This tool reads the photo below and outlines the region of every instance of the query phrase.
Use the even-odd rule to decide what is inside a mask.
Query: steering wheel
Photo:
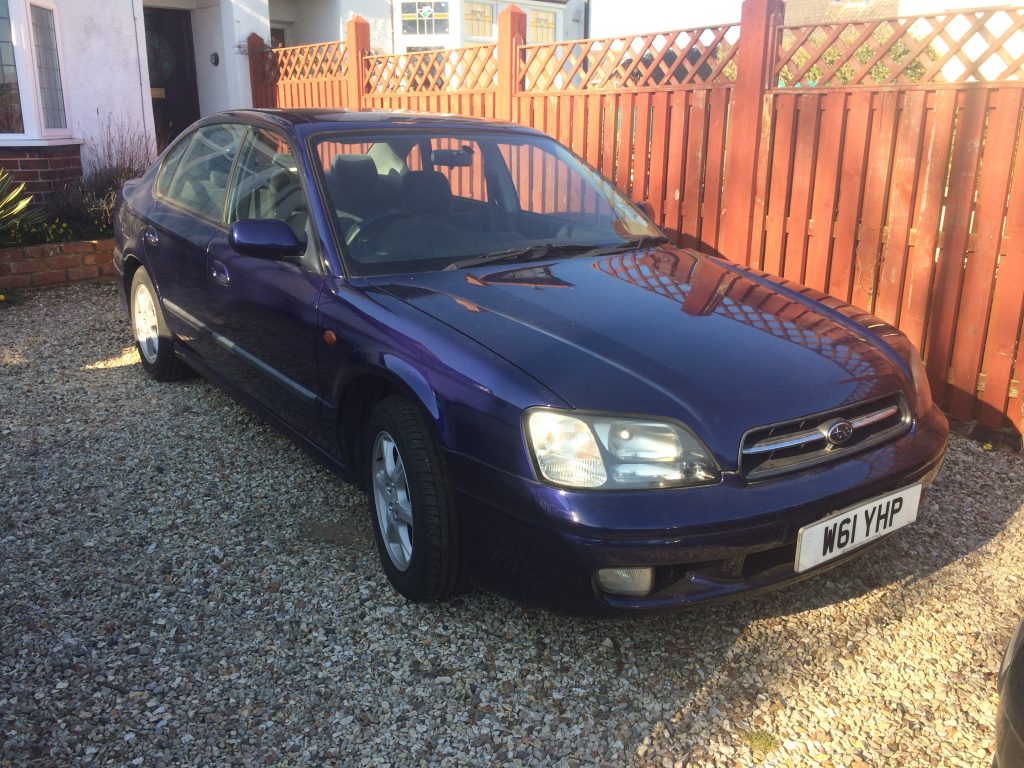
[[[369,217],[360,222],[356,222],[345,238],[346,245],[350,245],[358,239],[362,244],[370,240],[370,232],[380,229],[385,225],[399,219],[408,218],[414,218],[416,214],[400,209],[392,209]]]

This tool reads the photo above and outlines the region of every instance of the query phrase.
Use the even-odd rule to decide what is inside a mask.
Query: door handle
[[[154,247],[158,246],[159,242],[159,237],[156,231],[151,227],[147,227],[143,235],[144,242],[148,245]]]
[[[212,262],[211,277],[220,284],[225,286],[229,285],[230,277],[227,268],[219,261]]]

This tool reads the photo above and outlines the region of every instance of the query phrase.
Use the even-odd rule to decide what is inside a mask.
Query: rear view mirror
[[[431,165],[450,168],[459,167],[468,167],[472,165],[473,159],[473,149],[469,146],[464,146],[459,149],[436,149],[431,151]]]
[[[238,253],[254,257],[275,260],[286,260],[301,255],[305,249],[304,244],[300,242],[291,228],[286,222],[275,219],[238,220],[231,225],[228,241],[231,247]]]

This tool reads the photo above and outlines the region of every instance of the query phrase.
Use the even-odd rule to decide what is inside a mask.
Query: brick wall
[[[115,273],[112,262],[114,242],[109,240],[84,241],[31,246],[20,248],[0,249],[0,291],[23,288],[32,288],[78,281],[112,277]]]
[[[44,203],[49,201],[53,193],[61,188],[66,183],[82,176],[81,149],[80,144],[68,145],[32,147],[0,147],[0,166],[12,173],[16,182],[25,182],[25,191],[33,196],[33,203]]]

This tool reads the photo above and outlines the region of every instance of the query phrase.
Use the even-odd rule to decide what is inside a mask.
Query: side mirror
[[[275,260],[286,261],[301,255],[305,249],[305,245],[299,241],[291,227],[284,221],[273,219],[238,220],[232,224],[228,238],[229,245],[238,253],[254,257]]]
[[[643,201],[635,201],[634,204],[643,214],[656,223],[655,218],[655,212],[651,203],[645,200]]]

